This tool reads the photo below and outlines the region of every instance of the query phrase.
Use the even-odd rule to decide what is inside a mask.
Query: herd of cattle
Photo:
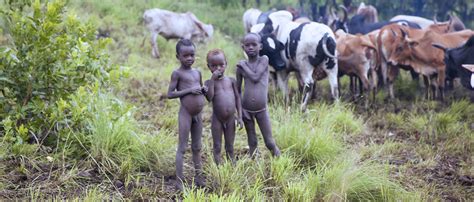
[[[339,93],[338,81],[340,76],[348,74],[351,78],[351,90],[355,93],[359,90],[355,86],[360,83],[361,87],[360,91],[365,93],[376,92],[377,86],[381,84],[388,84],[389,96],[394,99],[393,85],[400,69],[411,71],[413,78],[417,78],[421,74],[425,84],[427,97],[443,99],[444,95],[445,84],[452,84],[454,78],[460,78],[461,84],[470,91],[474,90],[474,31],[466,29],[462,21],[455,16],[451,15],[449,21],[439,22],[415,16],[399,15],[386,22],[378,22],[377,11],[373,6],[367,6],[362,3],[356,13],[349,20],[347,10],[341,5],[345,17],[339,18],[334,11],[327,18],[327,24],[315,22],[306,17],[300,17],[294,13],[286,10],[262,12],[256,8],[248,9],[243,15],[244,31],[257,33],[261,36],[262,48],[261,54],[269,57],[271,66],[270,70],[276,83],[288,98],[288,74],[294,71],[299,85],[303,92],[302,108],[306,108],[307,101],[312,97],[315,81],[328,77],[331,94],[334,99],[338,99]],[[185,13],[176,13],[159,9],[146,10],[143,16],[145,24],[152,34],[153,56],[160,57],[156,43],[156,36],[161,35],[167,39],[172,38],[184,38],[203,41],[212,37],[213,27],[198,20],[195,15],[189,12]]]

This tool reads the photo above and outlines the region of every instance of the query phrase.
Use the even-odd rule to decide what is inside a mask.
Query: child
[[[236,74],[238,91],[241,95],[241,90],[242,78],[245,84],[244,89],[245,91],[242,98],[243,121],[247,132],[250,155],[254,156],[257,146],[257,140],[254,119],[256,119],[258,124],[267,148],[271,151],[273,156],[280,156],[280,151],[272,136],[271,125],[269,115],[267,110],[268,92],[268,78],[269,74],[268,69],[268,56],[259,56],[260,48],[261,50],[260,35],[253,33],[247,33],[242,41],[242,47],[247,55],[248,57],[248,61],[243,60],[238,63]]]
[[[201,74],[198,70],[191,67],[195,59],[195,48],[193,43],[187,39],[180,39],[176,46],[176,56],[181,64],[179,68],[173,71],[168,91],[168,99],[180,98],[180,107],[178,119],[179,123],[179,136],[178,147],[176,155],[176,171],[177,181],[176,188],[182,191],[184,178],[183,169],[183,157],[188,141],[189,134],[191,131],[192,147],[192,157],[196,174],[195,181],[196,185],[201,187],[204,186],[204,180],[202,176],[201,149],[202,123],[201,112],[205,104],[205,99],[203,93]]]
[[[221,156],[220,158],[222,133],[224,133],[225,147],[227,156],[233,163],[234,159],[233,146],[235,135],[235,114],[237,111],[237,118],[240,129],[243,125],[242,118],[240,95],[237,91],[237,87],[235,79],[224,76],[224,73],[226,68],[227,62],[223,51],[219,49],[208,51],[207,58],[208,67],[212,73],[211,79],[205,81],[205,85],[207,88],[206,97],[208,101],[212,102],[213,108],[211,127],[213,142],[213,149],[214,161],[218,166],[221,162]]]

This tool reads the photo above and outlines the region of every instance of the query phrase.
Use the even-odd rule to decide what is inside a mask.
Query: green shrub
[[[58,1],[42,4],[37,0],[32,5],[31,13],[26,12],[27,9],[17,9],[18,6],[10,5],[10,9],[3,12],[6,17],[11,38],[9,45],[0,48],[0,98],[0,119],[4,120],[0,126],[8,140],[14,141],[17,145],[32,140],[37,143],[41,143],[52,131],[54,123],[46,116],[54,111],[56,102],[66,98],[80,87],[97,83],[106,83],[113,68],[109,63],[108,56],[104,51],[108,40],[95,40],[95,27],[90,23],[83,23],[74,16],[66,16],[64,2]]]

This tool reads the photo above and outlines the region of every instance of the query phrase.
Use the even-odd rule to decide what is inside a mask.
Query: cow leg
[[[388,87],[390,99],[394,99],[395,97],[394,95],[393,84],[395,80],[399,73],[399,68],[396,66],[392,65],[388,65]]]
[[[419,74],[418,73],[413,70],[415,69],[411,69],[410,70],[409,69],[411,76],[414,81],[419,81]]]
[[[277,81],[278,85],[284,96],[285,105],[287,103],[289,103],[289,99],[288,82],[288,72],[285,70],[280,70],[276,72]]]
[[[309,62],[305,62],[304,65],[300,66],[302,67],[299,71],[300,77],[302,80],[304,84],[303,91],[303,97],[301,106],[301,110],[304,111],[306,110],[307,106],[307,104],[312,95],[313,90],[314,86],[314,80],[312,75],[313,75],[314,68],[313,67]]]
[[[438,83],[439,87],[438,85],[439,91],[439,100],[444,101],[444,96],[445,80],[446,76],[445,75],[445,71],[438,71]]]
[[[277,84],[278,86],[277,79],[277,73],[275,72],[270,72],[270,76],[273,84],[273,91],[276,92]]]
[[[431,85],[432,97],[431,95],[432,100],[436,99],[436,98],[438,95],[437,88],[438,90],[438,83],[435,77],[433,75],[431,78]]]
[[[382,62],[381,64],[380,73],[382,78],[379,83],[383,85],[387,83],[388,75],[389,77],[388,73],[388,69],[393,65],[389,65],[385,62]]]
[[[373,68],[370,69],[371,77],[371,82],[370,86],[372,93],[372,101],[375,101],[375,99],[377,91],[377,73],[375,69]]]
[[[365,105],[366,109],[368,107],[369,93],[370,92],[369,89],[368,70],[369,72],[370,64],[367,62],[365,62],[363,67],[359,67],[357,73],[358,78],[360,83],[361,91],[361,95],[363,95],[365,100]]]
[[[338,81],[338,68],[337,61],[334,61],[334,66],[331,68],[327,67],[326,64],[326,63],[321,64],[325,67],[323,68],[327,74],[330,86],[331,93],[332,97],[335,101],[338,101],[339,100]],[[329,59],[332,60],[334,59]]]
[[[354,76],[350,75],[348,75],[350,80],[349,87],[352,98],[353,99],[355,100],[355,87],[354,87],[355,85]]]
[[[152,50],[152,56],[156,58],[160,58],[160,56],[157,45],[157,41],[158,33],[156,32],[152,32],[151,40]]]

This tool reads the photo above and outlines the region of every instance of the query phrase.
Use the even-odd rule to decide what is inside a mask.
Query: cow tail
[[[322,47],[324,52],[328,57],[336,59],[336,56],[330,53],[330,52],[327,47],[328,40],[329,36],[328,38],[328,33],[326,33],[323,37]],[[331,38],[330,38],[334,44],[335,44],[334,40]],[[334,49],[335,51],[335,46]]]

